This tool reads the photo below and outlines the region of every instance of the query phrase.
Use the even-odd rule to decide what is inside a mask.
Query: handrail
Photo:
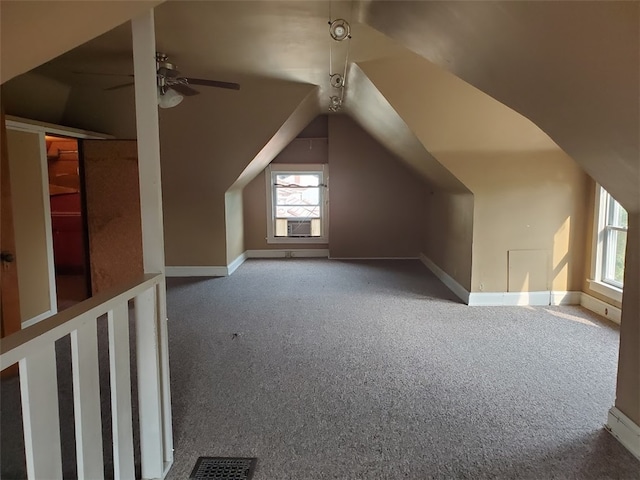
[[[0,340],[0,370],[4,369],[26,357],[29,350],[33,350],[50,344],[76,330],[87,322],[92,321],[105,314],[119,304],[130,299],[147,290],[162,280],[163,274],[145,274],[120,286],[105,290],[88,299],[65,310],[4,338]]]

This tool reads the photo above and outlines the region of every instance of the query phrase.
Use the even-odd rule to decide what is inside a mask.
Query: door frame
[[[40,143],[41,151],[40,157],[42,173],[42,186],[46,241],[49,282],[49,301],[50,309],[32,318],[24,320],[20,327],[25,328],[34,324],[57,313],[57,292],[55,278],[52,223],[49,196],[49,185],[48,164],[45,138],[47,134],[79,139],[112,139],[116,137],[110,135],[28,119],[6,115],[5,120],[6,129],[38,134]]]

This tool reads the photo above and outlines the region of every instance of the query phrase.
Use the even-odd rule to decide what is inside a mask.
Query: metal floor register
[[[257,460],[256,458],[211,457],[199,457],[189,479],[190,480],[251,480]]]

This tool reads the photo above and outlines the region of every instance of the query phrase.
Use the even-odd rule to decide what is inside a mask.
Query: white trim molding
[[[621,322],[621,309],[602,301],[583,292],[582,293],[580,303],[581,306],[610,320],[619,325]]]
[[[537,291],[535,292],[471,292],[469,298],[469,306],[475,306],[541,306],[550,305],[551,291]]]
[[[607,424],[604,426],[617,440],[639,460],[640,460],[640,427],[614,406],[609,411]]]
[[[579,305],[581,301],[582,293],[581,291],[550,291],[550,305]]]
[[[329,258],[329,249],[262,249],[260,250],[247,250],[245,253],[247,258]]]
[[[576,305],[580,304],[582,292],[576,291],[537,291],[533,292],[474,292],[470,293],[469,306],[537,306],[560,305]]]
[[[47,134],[58,135],[69,137],[85,139],[112,139],[117,138],[112,135],[69,127],[45,122],[18,117],[6,114],[5,118],[6,128],[31,132],[38,132]]]
[[[322,164],[270,164],[265,170],[266,190],[267,222],[267,235],[266,240],[268,244],[325,244],[328,242],[329,226],[329,167],[327,163]],[[275,187],[278,174],[298,174],[303,172],[318,175],[320,180],[318,188],[319,192],[320,224],[320,236],[306,237],[293,237],[275,236],[276,208],[276,191]],[[286,220],[307,220],[307,218],[292,218]]]
[[[613,301],[622,302],[623,290],[619,288],[612,285],[607,284],[603,282],[595,280],[587,279],[588,284],[590,289],[613,300]]]
[[[240,255],[227,266],[166,266],[165,276],[169,277],[224,277],[232,275],[248,258],[328,258],[329,253],[328,249],[266,249],[264,250],[247,250]]]
[[[36,316],[21,322],[21,328],[24,329],[29,327],[43,320],[52,316],[57,313],[57,310],[52,309],[44,312]]]
[[[234,273],[237,269],[239,267],[244,263],[247,258],[247,252],[245,251],[229,264],[227,266],[227,275],[230,275]]]
[[[167,277],[222,277],[227,276],[228,270],[226,266],[165,266],[165,273]]]
[[[360,260],[364,261],[379,260],[418,260],[418,257],[338,257],[330,256],[329,258],[333,260],[346,260],[350,261],[352,260],[356,261]]]
[[[466,304],[470,304],[470,292],[468,291],[454,279],[431,260],[423,253],[420,253],[419,258],[422,263],[438,278],[457,296]]]

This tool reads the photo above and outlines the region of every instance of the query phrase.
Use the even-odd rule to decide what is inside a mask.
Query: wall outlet
[[[285,258],[291,258],[292,256],[292,252],[290,251],[285,251]]]

